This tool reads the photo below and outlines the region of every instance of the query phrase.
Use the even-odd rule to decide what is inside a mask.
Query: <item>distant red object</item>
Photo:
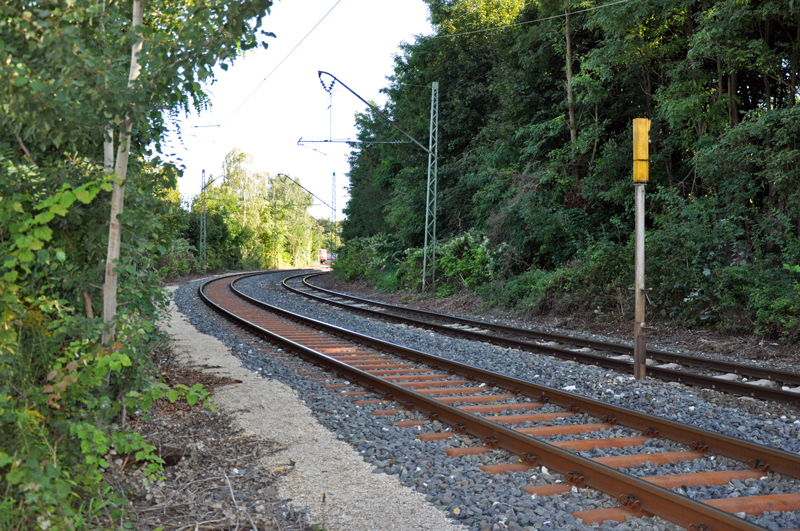
[[[324,264],[325,262],[328,258],[328,254],[326,249],[320,249],[319,252],[319,258],[320,264]]]

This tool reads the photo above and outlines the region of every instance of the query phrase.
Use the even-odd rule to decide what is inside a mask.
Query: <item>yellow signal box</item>
[[[634,182],[641,182],[645,183],[649,181],[649,132],[651,125],[651,120],[644,118],[637,118],[633,120],[633,178]]]

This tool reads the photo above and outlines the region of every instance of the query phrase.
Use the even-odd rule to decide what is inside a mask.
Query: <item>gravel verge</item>
[[[533,499],[520,490],[527,485],[563,482],[563,477],[540,468],[499,476],[485,474],[477,467],[509,458],[503,452],[448,458],[443,452],[452,442],[420,442],[414,438],[419,430],[395,428],[391,418],[373,416],[369,408],[360,408],[294,373],[280,363],[267,359],[242,343],[196,299],[197,282],[181,287],[175,295],[179,308],[198,329],[228,342],[245,367],[292,386],[324,426],[342,440],[350,443],[377,472],[384,472],[425,495],[427,500],[470,528],[483,531],[507,529],[674,529],[672,525],[657,519],[641,519],[589,528],[570,515],[579,510],[616,506],[618,502],[594,491],[580,489],[560,496]],[[272,277],[254,277],[238,284],[248,294],[282,308],[443,357],[559,388],[574,386],[586,396],[794,452],[800,451],[799,423],[789,409],[772,414],[767,403],[745,402],[746,407],[735,397],[649,380],[642,382],[611,371],[459,339],[436,336],[427,331],[365,319],[326,306],[314,305],[275,286]],[[762,516],[751,519],[774,530],[800,526],[798,515],[788,513]],[[684,464],[691,471],[720,470],[727,460],[702,459]],[[771,493],[795,491],[794,480],[776,477]],[[642,474],[671,473],[670,466],[645,468]],[[672,446],[661,442],[654,445],[652,451],[673,451]],[[744,496],[750,486],[746,487],[730,491]],[[464,444],[475,444],[466,437]]]

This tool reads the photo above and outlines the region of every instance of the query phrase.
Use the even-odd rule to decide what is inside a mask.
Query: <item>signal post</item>
[[[645,188],[649,178],[649,133],[651,121],[645,118],[633,119],[633,175],[635,190],[635,286],[634,361],[634,375],[636,379],[641,380],[645,378],[646,364],[646,335],[645,314],[646,293],[651,290],[645,288]]]

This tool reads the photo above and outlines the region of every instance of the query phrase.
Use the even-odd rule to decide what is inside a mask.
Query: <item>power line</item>
[[[337,139],[327,140],[303,140],[302,137],[298,140],[297,145],[301,146],[305,143],[335,143],[358,144],[407,144],[412,143],[407,141],[388,141],[366,140]]]
[[[429,39],[435,39],[448,38],[460,36],[484,33],[490,32],[512,27],[517,27],[560,18],[564,18],[568,15],[566,14],[553,15],[555,16],[546,17],[528,21],[477,30],[463,32],[446,35],[436,35],[428,36]],[[570,12],[569,15],[573,15],[604,8],[628,2],[631,0],[618,0],[618,1]]]
[[[333,208],[329,205],[323,200],[297,182],[295,179],[288,175],[284,174],[277,174],[277,176],[284,176],[290,179],[292,182],[305,191],[321,202],[321,203],[329,208]]]
[[[254,89],[220,125],[224,125],[244,104],[271,76],[308,37],[325,19],[342,0],[338,0],[331,8],[303,38],[284,58]]]

